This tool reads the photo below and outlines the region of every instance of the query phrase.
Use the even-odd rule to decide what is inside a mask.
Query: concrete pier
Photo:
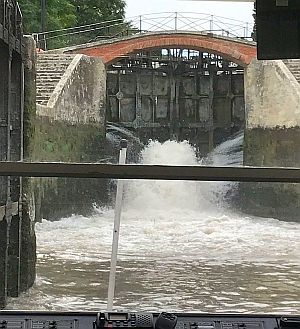
[[[261,61],[253,60],[246,70],[245,76],[246,124],[244,148],[244,164],[250,166],[259,166],[300,167],[300,85],[296,78],[282,61]],[[273,184],[251,183],[241,185],[244,199],[242,202],[249,212],[260,216],[273,217],[288,220],[299,220],[300,206],[300,184]]]

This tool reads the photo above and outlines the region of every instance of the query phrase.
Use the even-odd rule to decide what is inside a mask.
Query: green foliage
[[[40,1],[38,0],[21,0],[17,1],[19,2],[23,17],[24,33],[27,34],[40,31]]]
[[[121,23],[124,19],[126,2],[122,0],[45,0],[47,13],[45,25],[47,31],[59,30],[66,28],[110,21],[120,20]],[[125,27],[115,26],[116,22],[112,22],[110,27],[106,26],[100,29],[94,29],[81,34],[77,34],[69,36],[60,36],[47,41],[48,48],[61,47],[75,42],[78,43],[90,41],[100,36],[118,32]],[[18,0],[23,14],[24,32],[27,33],[41,32],[41,0]]]
[[[52,30],[61,29],[68,27],[74,26],[76,22],[76,7],[68,0],[46,0],[47,15],[46,16],[46,31]],[[41,28],[41,0],[19,0],[20,7],[23,15],[24,32],[29,33],[40,32]]]
[[[77,9],[77,26],[85,25],[95,23],[111,20],[119,19],[123,19],[125,14],[125,7],[126,5],[124,0],[88,0],[90,1],[82,0],[71,0],[73,4]]]
[[[81,44],[81,42],[86,42],[95,40],[97,37],[102,36],[116,34],[125,27],[119,25],[124,21],[125,12],[125,8],[126,4],[124,0],[88,0],[90,1],[82,0],[71,0],[74,6],[76,6],[77,12],[77,26],[82,26],[91,24],[105,22],[110,21],[112,22],[102,26],[98,25],[90,31],[85,32],[78,36],[78,40]]]

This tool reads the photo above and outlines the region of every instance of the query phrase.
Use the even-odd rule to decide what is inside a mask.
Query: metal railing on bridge
[[[33,34],[38,46],[44,49],[58,48],[113,38],[121,37],[150,32],[177,31],[206,32],[228,37],[248,39],[252,40],[253,23],[246,22],[219,16],[201,13],[183,12],[163,12],[159,13],[140,15],[125,19],[119,19],[107,21],[81,26]]]

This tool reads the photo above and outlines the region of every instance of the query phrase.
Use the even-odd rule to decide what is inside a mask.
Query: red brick
[[[206,35],[200,35],[181,33],[176,34],[158,33],[157,34],[134,36],[130,39],[122,40],[118,40],[114,43],[108,44],[99,44],[98,48],[93,45],[93,48],[86,48],[85,44],[82,48],[78,47],[72,52],[85,54],[91,56],[95,56],[102,57],[105,63],[109,64],[119,58],[144,49],[171,47],[184,47],[196,50],[200,50],[218,54],[243,66],[247,66],[254,57],[256,57],[256,47],[257,46],[233,40],[217,37],[210,37]]]

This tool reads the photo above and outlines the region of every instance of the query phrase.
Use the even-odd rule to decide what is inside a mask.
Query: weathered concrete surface
[[[260,128],[288,128],[300,126],[300,90],[298,82],[282,61],[261,61],[253,60],[249,66],[245,69],[245,93],[246,113],[247,117],[246,124],[246,129]]]
[[[37,104],[37,112],[38,116],[47,117],[57,121],[64,121],[73,124],[95,124],[100,126],[104,126],[106,93],[106,74],[105,67],[101,59],[80,55],[76,55],[73,60],[66,70],[61,79],[56,86],[46,106]],[[49,73],[49,79],[51,77]]]
[[[254,60],[248,67],[245,74],[246,120],[246,125],[244,147],[244,165],[259,166],[300,167],[300,87],[295,78],[282,61],[258,61]],[[241,185],[242,201],[243,208],[256,215],[277,218],[287,220],[300,220],[300,184],[286,184],[246,183]]]

